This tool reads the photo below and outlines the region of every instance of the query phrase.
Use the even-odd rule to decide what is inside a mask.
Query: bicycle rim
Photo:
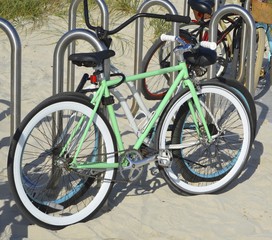
[[[90,170],[74,170],[69,166],[76,149],[74,146],[79,146],[80,128],[76,133],[73,140],[69,145],[65,157],[59,158],[60,151],[74,129],[78,121],[84,116],[89,117],[92,111],[91,105],[87,102],[79,99],[85,96],[75,94],[75,96],[69,95],[59,96],[55,96],[47,100],[29,115],[17,132],[11,146],[9,155],[8,166],[8,176],[11,184],[11,188],[18,206],[30,220],[44,227],[53,229],[63,227],[84,220],[93,215],[100,209],[107,197],[112,186],[111,180],[114,179],[116,171],[112,170],[97,172]],[[85,141],[79,154],[78,161],[82,163],[98,161],[112,163],[116,161],[116,157],[114,153],[116,148],[111,130],[103,117],[97,114],[95,117],[94,123],[89,130]],[[54,114],[61,117],[59,123],[55,122]],[[57,133],[52,135],[53,132]]]
[[[180,193],[195,194],[213,193],[223,189],[240,174],[248,158],[252,141],[251,136],[251,119],[245,106],[239,99],[236,94],[229,89],[227,90],[220,85],[206,86],[201,86],[201,90],[198,93],[207,122],[210,131],[214,140],[210,143],[207,142],[201,123],[197,117],[201,132],[200,137],[196,131],[196,126],[190,113],[186,109],[187,101],[192,98],[189,92],[171,104],[159,126],[157,142],[160,149],[167,149],[169,144],[181,144],[189,146],[180,149],[172,150],[173,158],[169,167],[159,167],[160,170],[171,188]],[[211,104],[209,99],[214,99],[213,104]]]

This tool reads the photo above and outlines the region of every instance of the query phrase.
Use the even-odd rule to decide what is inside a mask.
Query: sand
[[[130,184],[117,183],[110,194],[108,202],[98,214],[90,221],[73,225],[58,231],[52,231],[34,225],[25,218],[15,204],[9,189],[6,168],[10,136],[9,132],[10,120],[10,50],[9,43],[5,35],[0,30],[0,81],[1,85],[0,90],[0,239],[105,239],[185,239],[250,239],[255,240],[272,239],[272,192],[271,188],[272,178],[272,150],[271,146],[272,132],[272,115],[270,109],[272,101],[272,91],[268,86],[265,95],[255,100],[258,112],[258,131],[248,163],[242,174],[223,192],[216,194],[197,196],[183,196],[173,193],[159,174],[152,175],[150,169],[155,168],[152,163],[138,182]],[[41,101],[52,94],[52,74],[53,54],[57,40],[67,31],[67,19],[50,18],[52,19],[40,29],[30,31],[28,26],[18,29],[22,44],[23,55],[22,70],[22,118],[36,105]],[[133,72],[133,56],[134,45],[123,56],[117,54],[115,61],[119,67],[129,74]],[[128,145],[132,143],[133,139],[130,134],[128,125],[122,123],[125,141]],[[122,33],[130,42],[133,38],[134,29]],[[117,51],[121,47],[117,44]]]

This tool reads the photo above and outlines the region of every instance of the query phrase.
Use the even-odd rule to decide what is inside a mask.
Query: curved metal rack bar
[[[10,82],[11,88],[11,103],[10,110],[11,108],[10,129],[10,136],[12,136],[13,135],[21,120],[21,42],[18,34],[14,27],[13,27],[11,23],[4,19],[0,18],[0,29],[1,29],[5,32],[9,39],[11,47],[11,84]]]

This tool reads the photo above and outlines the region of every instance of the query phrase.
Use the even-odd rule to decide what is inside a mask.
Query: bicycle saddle
[[[91,67],[95,67],[103,63],[104,60],[109,58],[115,55],[115,52],[112,50],[103,50],[103,51],[88,53],[79,53],[71,54],[68,59],[72,61],[72,63],[78,65],[76,66]]]
[[[188,3],[191,8],[196,11],[204,14],[212,14],[213,10],[212,9],[214,6],[214,0],[188,0]]]
[[[217,56],[216,51],[209,49],[210,48],[199,47],[196,51],[192,52],[186,52],[184,53],[184,57],[186,61],[186,63],[193,64],[191,65],[205,67],[211,65],[215,63],[217,59]]]

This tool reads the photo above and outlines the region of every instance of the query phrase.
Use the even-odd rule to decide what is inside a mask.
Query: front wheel
[[[188,103],[192,100],[192,95],[186,88],[176,96],[169,104],[158,124],[158,129],[156,138],[157,148],[161,151],[170,151],[172,156],[168,165],[163,166],[158,163],[159,169],[169,186],[176,192],[184,194],[200,194],[213,193],[223,189],[240,174],[248,158],[252,142],[252,120],[249,114],[248,108],[238,94],[230,88],[220,83],[208,81],[201,86],[197,93],[208,127],[210,133],[212,137],[212,142],[208,140],[198,113],[194,118],[188,107]]]
[[[93,111],[93,107],[90,103],[88,98],[81,94],[77,93],[70,93],[68,94],[61,94],[51,97],[44,101],[29,113],[17,130],[13,138],[10,148],[8,158],[8,177],[12,193],[19,208],[31,221],[43,227],[54,229],[61,228],[87,219],[95,214],[103,205],[112,187],[116,172],[116,169],[98,170],[91,169],[81,170],[73,168],[70,164],[80,143],[80,139],[87,126],[89,118]],[[114,163],[117,161],[116,144],[111,128],[106,118],[99,113],[96,113],[93,121],[87,132],[85,140],[82,145],[77,158],[77,161],[82,164],[96,162]]]

